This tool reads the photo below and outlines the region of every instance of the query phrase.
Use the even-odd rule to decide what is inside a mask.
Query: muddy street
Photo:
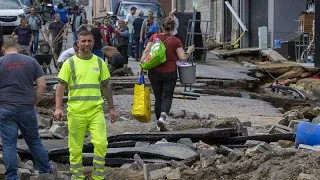
[[[315,95],[306,93],[307,98],[299,96],[295,91],[276,90],[271,87],[273,80],[268,73],[262,71],[257,65],[249,67],[245,64],[234,60],[208,59],[206,64],[200,64],[197,70],[197,82],[192,85],[192,89],[201,96],[191,99],[179,93],[185,88],[177,81],[172,107],[169,116],[168,132],[158,132],[156,125],[156,118],[152,109],[152,121],[148,123],[141,123],[132,117],[131,110],[133,102],[133,90],[139,76],[112,77],[111,82],[114,94],[114,102],[118,115],[117,123],[111,123],[109,114],[105,105],[105,115],[107,124],[108,150],[105,158],[106,172],[106,179],[187,179],[284,179],[291,177],[301,179],[310,179],[320,177],[318,171],[320,163],[318,154],[305,148],[296,149],[294,143],[294,134],[300,122],[310,122],[320,114]],[[53,87],[57,83],[56,74],[46,75],[47,83],[47,92],[37,108],[38,116],[39,133],[48,152],[50,159],[57,163],[59,172],[58,177],[62,180],[70,178],[71,174],[69,169],[68,132],[67,119],[66,115],[59,121],[54,121],[53,114],[55,107],[55,91]],[[18,155],[20,156],[19,171],[21,179],[37,178],[39,171],[32,165],[32,157],[23,137],[19,134],[18,147]],[[87,131],[83,148],[84,174],[89,176],[92,172],[93,146],[91,142],[91,135]],[[130,65],[136,74],[139,66],[136,62],[130,61]],[[66,113],[66,93],[63,102],[63,108]],[[151,106],[154,107],[154,97],[151,91]],[[146,77],[146,86],[150,87],[150,82]]]

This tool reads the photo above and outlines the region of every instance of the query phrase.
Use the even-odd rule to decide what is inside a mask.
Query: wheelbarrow
[[[52,71],[50,65],[53,58],[53,56],[54,55],[50,54],[50,45],[46,43],[41,45],[40,46],[40,53],[35,55],[34,58],[35,58],[42,68],[45,74],[47,74],[47,70],[49,70],[49,73],[52,74]]]

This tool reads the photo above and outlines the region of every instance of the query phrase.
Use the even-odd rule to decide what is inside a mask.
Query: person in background
[[[133,6],[133,7],[130,8],[130,12],[129,13],[126,17],[125,21],[127,26],[129,30],[129,41],[128,48],[129,46],[128,51],[128,57],[131,58],[132,50],[133,40],[132,36],[132,32],[133,26],[132,28],[133,21],[134,21],[136,17],[134,16],[136,12],[137,8]]]
[[[140,34],[140,43],[142,43],[146,44],[149,38],[155,33],[160,32],[160,29],[158,25],[155,21],[154,18],[154,14],[152,10],[149,10],[148,13],[148,18],[144,20],[142,26]]]
[[[111,40],[114,38],[115,34],[114,28],[109,24],[109,19],[107,18],[106,17],[103,21],[103,26],[100,28],[102,29],[104,33],[106,38],[106,42],[108,46],[112,46],[112,44]]]
[[[54,20],[49,26],[49,32],[48,36],[49,38],[51,32],[52,34],[52,38],[54,54],[54,59],[57,63],[57,61],[62,50],[63,44],[63,37],[66,37],[67,35],[67,28],[65,28],[65,26],[64,22],[60,21],[60,14],[55,14],[54,16]]]
[[[144,15],[143,11],[140,11],[137,18],[133,21],[133,38],[135,42],[135,57],[136,61],[139,61],[141,58],[142,53],[143,49],[143,43],[140,43],[140,35],[142,24],[144,20],[142,17],[144,16]]]
[[[124,59],[124,58],[116,48],[111,46],[106,46],[102,48],[102,50],[103,52],[108,61],[108,68],[111,75],[112,76],[118,75],[119,76],[129,75],[133,76],[134,75],[131,68],[129,67],[124,67],[125,60]]]
[[[75,6],[73,9],[73,13],[71,15],[70,26],[72,30],[73,37],[73,41],[76,42],[77,40],[77,30],[81,25],[84,19],[85,19],[85,15],[79,10],[78,6]]]
[[[3,42],[4,31],[2,26],[0,22],[0,49],[1,49]],[[0,56],[3,56],[3,54],[1,50],[0,52]]]
[[[2,160],[6,168],[5,179],[10,180],[15,180],[19,179],[17,171],[18,170],[17,149],[18,129],[20,130],[29,148],[40,174],[38,178],[40,180],[57,179],[57,168],[55,162],[49,162],[48,154],[41,141],[38,130],[38,125],[36,111],[36,107],[44,94],[46,89],[46,82],[43,71],[38,62],[33,58],[18,53],[18,46],[16,40],[11,36],[5,36],[2,49],[5,55],[0,58],[0,134],[2,141],[3,155]],[[34,88],[34,81],[36,84],[36,88]]]
[[[76,33],[79,34],[80,32],[84,30],[89,30],[87,29],[88,27],[88,22],[85,18],[84,20],[83,18],[81,26],[76,30]]]
[[[101,50],[102,46],[102,42],[106,43],[106,39],[103,31],[101,28],[101,23],[99,22],[95,22],[94,26],[95,27],[91,28],[91,32],[93,35],[94,39],[94,43],[92,51],[92,53],[101,58],[104,59],[104,56],[102,51]]]
[[[33,33],[31,29],[27,26],[27,22],[26,19],[21,19],[20,22],[20,26],[16,27],[13,32],[12,35],[13,36],[17,35],[18,37],[18,46],[19,44],[18,50],[19,52],[23,52],[23,51],[28,53],[29,55],[30,51],[30,47],[32,46],[33,38]]]
[[[61,21],[65,23],[66,25],[68,22],[68,10],[65,8],[64,8],[62,3],[59,3],[56,10],[55,11],[56,13],[60,15],[60,17]]]
[[[174,10],[169,13],[169,17],[173,18],[173,19],[175,23],[175,25],[174,30],[172,35],[178,38],[178,31],[179,25],[179,21],[175,15],[176,11],[176,9],[172,9]]]
[[[26,18],[28,26],[31,28],[33,35],[34,38],[32,42],[34,43],[31,46],[30,51],[32,56],[36,54],[38,48],[39,34],[40,33],[39,30],[41,29],[42,19],[40,15],[36,13],[36,11],[35,7],[31,7],[30,10],[30,14],[27,15]]]
[[[119,28],[118,30],[115,30],[116,36],[115,34],[115,39],[117,43],[116,43],[118,51],[121,53],[125,60],[125,66],[127,66],[128,62],[128,51],[129,35],[129,31],[127,26],[126,25],[124,20],[118,20]]]
[[[161,131],[167,131],[166,125],[168,121],[168,115],[170,111],[172,103],[173,95],[177,79],[177,68],[176,61],[181,60],[183,61],[188,59],[191,53],[194,52],[194,46],[190,46],[186,52],[184,51],[183,46],[180,40],[172,35],[173,31],[174,31],[175,23],[173,19],[167,16],[162,22],[162,29],[164,32],[164,34],[157,33],[157,34],[151,36],[144,52],[142,56],[141,61],[145,59],[150,52],[153,41],[155,37],[159,38],[163,42],[166,47],[166,62],[148,71],[148,76],[154,93],[155,99],[155,113],[158,121],[157,122],[158,129]],[[143,71],[139,72],[143,74]]]
[[[62,52],[57,61],[58,63],[58,67],[61,68],[63,63],[69,58],[71,57],[77,53],[79,48],[77,42],[76,42],[72,45],[74,46]]]

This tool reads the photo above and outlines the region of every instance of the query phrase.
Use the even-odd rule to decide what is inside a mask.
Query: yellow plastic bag
[[[147,123],[151,121],[151,106],[150,91],[148,87],[147,86],[146,88],[144,84],[138,85],[140,84],[135,84],[134,91],[134,96],[132,110],[132,116],[139,121],[143,123]]]

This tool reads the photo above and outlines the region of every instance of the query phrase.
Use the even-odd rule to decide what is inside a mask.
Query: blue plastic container
[[[298,126],[296,134],[296,140],[295,145],[297,146],[300,144],[304,144],[312,146],[316,145],[320,145],[320,125],[307,122],[302,122],[298,124]]]

